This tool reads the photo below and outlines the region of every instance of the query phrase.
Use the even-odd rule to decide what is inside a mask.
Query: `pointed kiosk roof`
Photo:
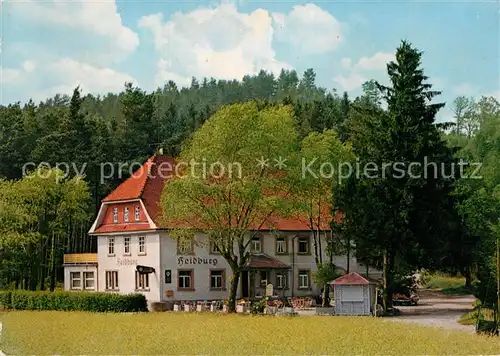
[[[371,278],[366,276],[362,276],[361,274],[354,272],[350,272],[350,273],[342,276],[338,278],[331,282],[330,283],[330,284],[337,285],[361,285],[375,284],[379,283],[375,280]]]

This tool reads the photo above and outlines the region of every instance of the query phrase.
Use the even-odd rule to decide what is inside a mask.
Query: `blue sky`
[[[189,82],[190,77],[240,78],[245,74],[255,73],[261,68],[278,73],[281,67],[296,69],[300,73],[311,67],[317,71],[317,84],[342,92],[346,90],[353,96],[359,94],[361,84],[368,78],[386,82],[385,63],[391,59],[401,39],[406,39],[424,52],[423,64],[431,83],[444,92],[441,99],[449,103],[440,116],[448,119],[452,100],[460,94],[476,97],[483,95],[499,95],[499,2],[347,1],[204,1],[107,1],[67,2],[3,0],[1,24],[2,53],[1,104],[30,99],[41,100],[56,93],[69,93],[77,85],[81,85],[85,92],[102,93],[120,91],[125,81],[132,81],[149,91],[171,79],[181,85]]]

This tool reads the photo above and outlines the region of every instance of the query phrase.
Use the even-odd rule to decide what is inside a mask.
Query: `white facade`
[[[225,259],[218,252],[212,252],[205,235],[195,234],[195,243],[183,253],[178,251],[178,242],[168,236],[168,231],[157,230],[152,232],[118,234],[114,233],[98,236],[98,266],[65,266],[65,289],[71,290],[71,272],[91,270],[96,274],[95,290],[103,292],[114,292],[125,294],[138,292],[144,294],[150,303],[159,301],[220,300],[227,298],[230,285],[231,270]],[[242,297],[251,297],[265,294],[265,284],[273,284],[274,294],[282,297],[319,295],[321,289],[312,282],[312,276],[316,268],[312,234],[306,233],[283,232],[278,235],[267,232],[262,232],[258,241],[251,245],[256,253],[262,253],[287,265],[289,270],[260,269],[249,272],[240,281],[237,296]],[[350,263],[350,271],[365,273],[366,267],[359,265],[353,257]],[[154,268],[154,272],[141,276],[135,271],[138,265]],[[339,267],[346,269],[347,265],[346,257],[336,255],[333,262]],[[322,250],[325,250],[326,242],[322,240]],[[323,254],[323,261],[327,263],[328,257]],[[369,270],[374,276],[380,273],[376,271]],[[279,287],[280,282],[285,288]],[[249,288],[242,287],[245,283]]]
[[[79,264],[77,265],[66,265],[64,269],[64,289],[67,290],[92,291],[98,291],[98,269],[96,264]]]

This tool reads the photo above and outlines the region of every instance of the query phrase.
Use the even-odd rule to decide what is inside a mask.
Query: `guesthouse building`
[[[171,157],[156,154],[129,178],[122,183],[103,200],[89,234],[97,237],[97,254],[69,254],[64,256],[65,276],[65,289],[116,293],[125,294],[136,292],[143,293],[150,302],[222,300],[227,298],[231,271],[229,265],[214,246],[210,245],[206,236],[193,230],[193,241],[181,242],[169,236],[170,227],[162,225],[160,202],[160,196],[164,186],[171,178],[157,172],[163,165],[176,165]],[[312,276],[316,268],[313,247],[313,235],[305,219],[276,217],[272,223],[272,227],[263,225],[258,231],[248,232],[252,239],[249,244],[250,257],[242,274],[237,294],[239,298],[250,298],[264,295],[268,285],[272,283],[274,294],[283,297],[313,296],[320,294],[320,288],[313,283]],[[366,268],[352,258],[349,270],[366,273]],[[347,269],[347,257],[335,255],[334,262],[340,268]],[[326,237],[330,233],[327,226],[321,234],[324,240],[322,245],[326,246]]]

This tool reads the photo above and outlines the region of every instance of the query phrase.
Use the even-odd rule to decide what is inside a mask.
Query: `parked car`
[[[419,296],[414,292],[408,292],[406,293],[394,293],[392,297],[393,305],[417,305],[417,304],[419,300]]]
[[[393,305],[417,305],[419,300],[419,297],[417,293],[413,291],[407,290],[408,291],[403,291],[399,290],[398,293],[393,293],[392,299]],[[379,290],[378,300],[377,303],[381,305],[383,304],[383,294],[382,290]]]

